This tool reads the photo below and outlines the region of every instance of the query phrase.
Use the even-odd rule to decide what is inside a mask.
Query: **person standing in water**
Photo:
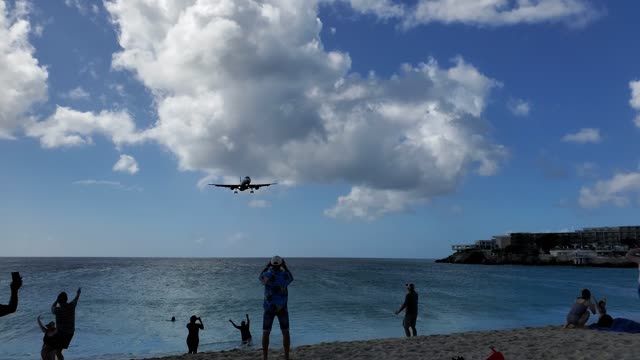
[[[51,311],[56,317],[56,323],[58,328],[59,346],[57,356],[59,360],[64,360],[64,357],[62,353],[63,350],[68,348],[75,332],[75,312],[78,300],[81,293],[81,288],[78,288],[75,298],[71,302],[67,302],[68,298],[66,292],[61,292],[51,307]]]
[[[242,344],[251,345],[252,343],[252,337],[250,331],[250,320],[248,314],[246,314],[246,322],[242,321],[240,326],[238,326],[230,319],[229,318],[229,322],[237,329],[241,331],[241,334]]]
[[[638,295],[640,298],[640,248],[633,248],[635,249],[630,249],[626,255],[626,258],[630,261],[637,263],[639,268],[638,289]]]
[[[41,316],[37,316],[37,322],[41,330],[44,334],[43,341],[43,345],[41,351],[41,360],[56,360],[56,355],[58,351],[58,332],[55,325],[55,322],[51,321],[45,327],[41,321]]]
[[[199,343],[199,330],[203,330],[204,326],[202,321],[200,317],[194,315],[190,317],[190,322],[186,326],[188,330],[188,336],[186,341],[188,348],[188,354],[197,354],[197,351]],[[197,320],[200,323],[196,323]]]
[[[416,324],[417,320],[418,312],[418,295],[416,291],[413,283],[406,284],[407,289],[407,293],[403,305],[394,313],[397,315],[405,309],[405,315],[403,321],[403,326],[406,336],[409,337],[411,336],[410,328],[412,330],[413,336],[417,336]]]
[[[263,328],[262,347],[264,360],[268,360],[269,337],[275,317],[278,317],[279,323],[283,336],[283,343],[285,360],[289,360],[290,344],[288,301],[288,285],[293,281],[293,277],[284,260],[280,257],[275,255],[262,271],[259,277],[265,288],[263,306],[264,310],[263,321]]]

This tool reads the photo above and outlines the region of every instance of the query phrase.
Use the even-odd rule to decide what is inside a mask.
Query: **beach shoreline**
[[[540,359],[637,359],[637,343],[640,335],[583,329],[565,329],[561,326],[540,327],[468,332],[442,335],[431,335],[408,338],[392,338],[372,340],[321,343],[296,347],[291,350],[291,359],[318,360],[334,359],[338,360],[357,359],[385,360],[390,359],[449,359],[460,356],[467,360],[483,360],[491,355],[490,347],[493,346],[509,360]],[[146,358],[146,360],[239,360],[262,359],[261,349],[233,350],[186,355]],[[284,359],[281,349],[275,348],[270,351],[269,359]],[[270,344],[276,347],[281,344]]]

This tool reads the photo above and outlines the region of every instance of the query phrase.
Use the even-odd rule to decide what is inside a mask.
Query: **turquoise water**
[[[42,337],[35,320],[39,313],[45,322],[53,319],[48,309],[61,289],[73,295],[79,285],[83,288],[76,316],[76,335],[65,357],[69,359],[108,359],[185,353],[188,318],[194,314],[202,317],[205,327],[200,336],[200,351],[229,349],[239,347],[240,335],[228,322],[230,318],[237,322],[247,313],[251,316],[253,340],[260,340],[262,318],[262,288],[257,278],[267,259],[178,259],[0,258],[0,303],[7,303],[9,296],[10,271],[20,271],[24,279],[18,312],[0,319],[0,360],[39,358]],[[429,334],[561,324],[574,299],[582,288],[587,287],[598,297],[607,296],[612,316],[640,320],[640,300],[637,295],[638,270],[634,269],[462,265],[438,264],[425,260],[315,259],[287,259],[296,280],[291,285],[289,302],[293,346],[326,341],[396,337],[403,336],[402,318],[393,314],[404,298],[404,283],[413,281],[420,296],[419,334]],[[276,330],[272,334],[272,345],[281,344],[281,336]],[[178,319],[175,323],[168,321],[172,315]]]

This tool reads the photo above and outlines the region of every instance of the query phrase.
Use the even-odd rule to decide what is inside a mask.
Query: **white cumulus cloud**
[[[60,107],[52,118],[40,124],[49,130],[31,134],[50,146],[89,144],[93,134],[103,134],[118,144],[131,144],[147,140],[159,143],[176,156],[180,169],[209,174],[199,184],[232,175],[231,179],[250,168],[255,178],[276,179],[281,183],[323,183],[344,182],[354,186],[349,194],[341,197],[326,215],[371,219],[392,212],[406,211],[413,205],[453,191],[462,179],[471,172],[484,176],[493,175],[508,152],[491,140],[482,116],[492,90],[502,85],[459,57],[449,66],[442,66],[432,58],[414,65],[405,64],[389,78],[352,73],[349,53],[324,50],[320,35],[322,27],[315,2],[278,0],[188,1],[169,0],[160,5],[141,0],[107,1],[105,6],[118,30],[121,51],[113,55],[113,69],[130,71],[154,94],[158,119],[151,128],[139,131],[126,113],[81,113]],[[49,131],[56,135],[44,140]]]
[[[627,206],[640,197],[640,173],[636,172],[631,172],[627,173],[621,173],[614,175],[612,179],[599,181],[590,187],[582,187],[580,191],[579,204],[585,208],[595,208],[605,204],[612,204],[619,207]]]
[[[510,101],[507,105],[509,109],[514,115],[519,116],[528,116],[531,109],[530,103],[526,101],[521,99],[515,99]]]
[[[575,133],[571,133],[564,136],[562,139],[564,142],[581,143],[598,143],[602,141],[599,129],[595,128],[584,128],[579,131]]]
[[[640,110],[640,80],[636,80],[638,81],[630,81],[629,85],[631,92],[631,97],[630,101],[629,101],[632,108],[636,110]]]
[[[66,93],[62,94],[61,97],[74,100],[85,100],[89,99],[90,95],[89,93],[80,86],[77,87],[73,89],[72,89]]]
[[[28,112],[34,104],[46,101],[47,97],[47,82],[48,74],[46,69],[38,64],[38,60],[34,56],[34,49],[29,41],[29,34],[31,30],[31,26],[27,17],[29,8],[28,3],[24,1],[17,1],[12,9],[5,1],[0,0],[0,139],[14,139],[14,132],[24,124]]]
[[[136,174],[139,170],[138,164],[134,157],[125,154],[121,154],[119,159],[114,165],[112,170],[120,172],[125,172],[131,174]]]
[[[26,127],[26,132],[28,136],[39,138],[41,145],[45,148],[67,147],[93,144],[92,136],[99,134],[105,136],[118,146],[125,144],[133,144],[143,140],[144,134],[137,132],[135,124],[129,114],[123,111],[116,112],[104,111],[97,113],[76,111],[70,108],[58,106],[54,114],[44,121],[35,122]]]

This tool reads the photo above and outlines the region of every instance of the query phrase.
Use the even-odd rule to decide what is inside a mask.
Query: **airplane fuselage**
[[[251,179],[249,176],[245,176],[240,183],[240,185],[237,189],[237,190],[242,191],[244,191],[250,188]]]

